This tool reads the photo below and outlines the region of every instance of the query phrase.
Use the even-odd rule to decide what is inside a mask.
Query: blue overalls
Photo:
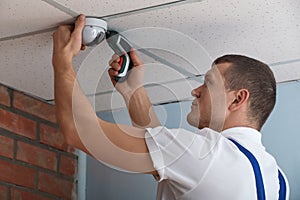
[[[257,200],[265,200],[265,193],[264,186],[259,164],[253,154],[241,145],[232,139],[228,139],[233,142],[244,155],[248,158],[251,163],[255,176],[256,185],[257,193]],[[286,200],[286,192],[287,188],[286,187],[286,183],[282,174],[278,168],[278,176],[280,185],[279,196],[279,200]]]

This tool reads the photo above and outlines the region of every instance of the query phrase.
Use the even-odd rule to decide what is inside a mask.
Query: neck
[[[238,121],[238,119],[234,120],[235,119],[230,120],[232,119],[226,121],[223,127],[223,131],[224,130],[235,127],[246,127],[255,129],[259,131],[260,131],[260,129],[257,125],[257,124],[252,122],[252,123],[248,120],[243,120],[241,117]]]

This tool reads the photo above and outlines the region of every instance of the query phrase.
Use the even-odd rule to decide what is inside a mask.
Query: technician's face
[[[225,82],[224,74],[226,70],[230,64],[228,63],[223,63],[214,66],[206,73],[205,77],[204,84],[197,88],[193,89],[191,93],[195,98],[192,103],[191,110],[187,117],[187,120],[190,125],[197,127],[200,129],[202,128],[209,127],[220,132],[223,128],[224,123],[225,121],[227,100],[226,102],[226,93],[224,84]]]

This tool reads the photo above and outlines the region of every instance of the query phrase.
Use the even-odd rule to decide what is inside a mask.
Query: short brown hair
[[[268,65],[258,60],[241,55],[226,55],[216,59],[213,64],[228,63],[232,63],[225,73],[226,88],[232,90],[246,89],[250,92],[249,100],[250,104],[249,109],[249,119],[257,123],[259,130],[261,128],[269,116],[273,109],[276,101],[276,82],[273,73]]]

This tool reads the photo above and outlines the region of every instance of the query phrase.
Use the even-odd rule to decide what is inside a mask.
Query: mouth
[[[191,109],[197,108],[198,106],[197,102],[195,102],[193,101],[191,105]]]
[[[192,104],[192,106],[197,106],[199,104],[197,102],[193,101]]]

